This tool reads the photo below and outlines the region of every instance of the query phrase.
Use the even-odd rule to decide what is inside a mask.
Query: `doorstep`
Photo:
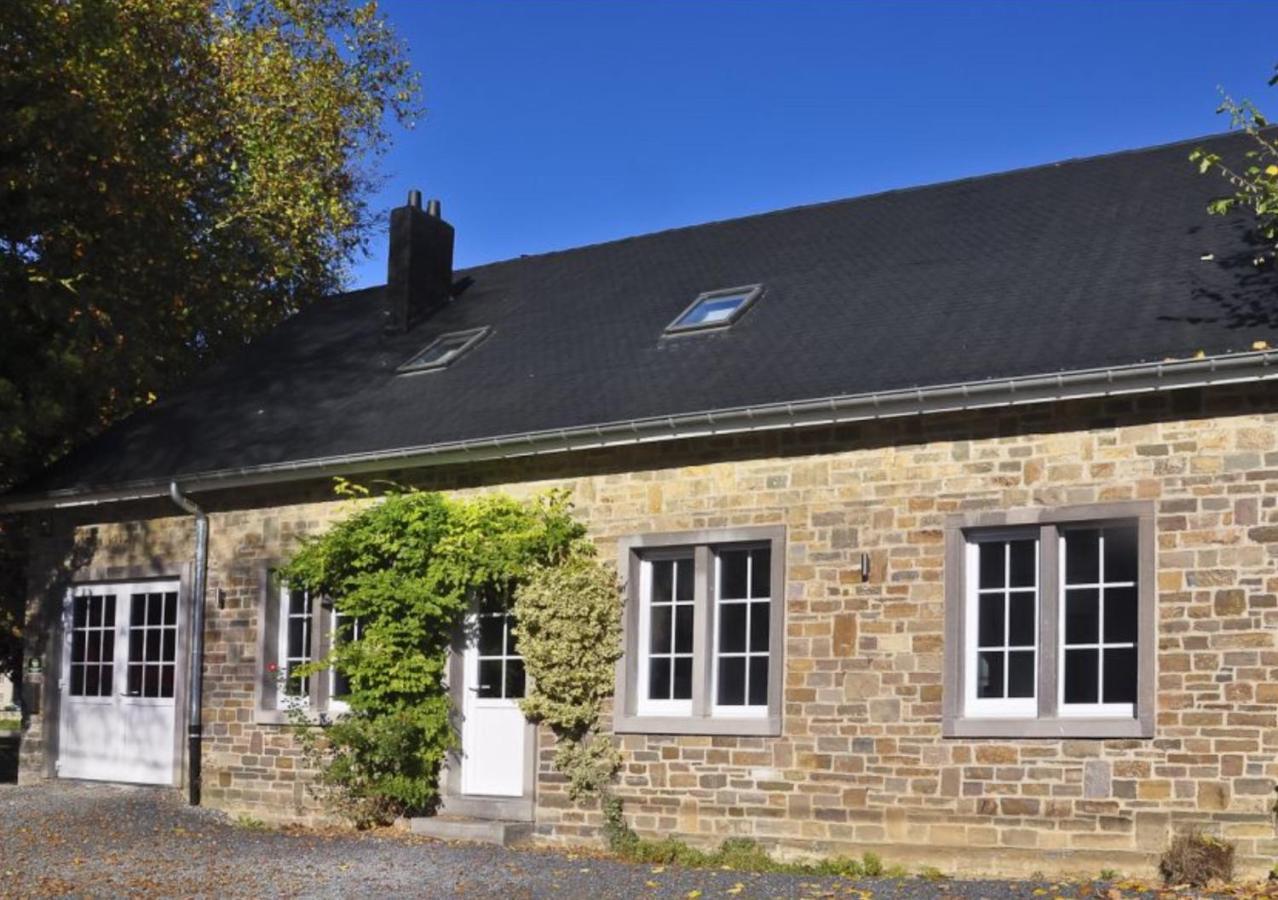
[[[410,818],[408,824],[412,833],[440,840],[491,844],[507,847],[526,841],[532,836],[534,825],[530,822],[508,821],[444,815]]]

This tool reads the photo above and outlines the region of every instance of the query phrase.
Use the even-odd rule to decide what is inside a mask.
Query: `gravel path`
[[[0,785],[0,897],[50,896],[317,897],[555,897],[661,898],[716,897],[1074,897],[1107,893],[1093,885],[1034,884],[1023,882],[930,882],[917,878],[850,881],[637,865],[549,850],[507,850],[483,846],[439,843],[409,836],[263,830],[241,827],[214,810],[187,808],[172,791],[67,782],[28,787]]]

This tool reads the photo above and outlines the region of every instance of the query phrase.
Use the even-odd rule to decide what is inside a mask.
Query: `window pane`
[[[505,672],[505,691],[504,696],[508,699],[519,699],[524,697],[525,691],[525,673],[523,660],[515,659],[507,661]]]
[[[1004,653],[1000,651],[978,653],[977,697],[982,698],[1002,698],[1004,694]]]
[[[668,603],[673,600],[672,589],[674,574],[674,560],[657,560],[652,562],[652,593],[651,602],[656,603]]]
[[[770,583],[771,571],[771,548],[762,548],[752,551],[751,588],[751,597],[771,597],[771,587]]]
[[[483,698],[498,698],[502,697],[503,680],[502,661],[498,659],[481,659],[478,664],[478,686],[477,696]]]
[[[770,616],[770,602],[750,604],[750,651],[763,652],[768,650],[769,646]]]
[[[161,632],[159,628],[153,628],[146,631],[146,660],[150,662],[158,661],[160,657],[160,642]]]
[[[667,657],[655,657],[650,659],[649,678],[649,699],[658,700],[670,699],[671,693],[671,660]]]
[[[143,696],[150,698],[159,696],[159,667],[155,665],[148,665],[144,667],[143,684]]]
[[[173,662],[175,659],[175,647],[176,629],[172,628],[165,628],[163,631],[163,642],[161,660],[165,662]]]
[[[1036,542],[1032,540],[1021,540],[1009,542],[1010,561],[1010,587],[1032,587],[1036,585],[1037,577],[1037,563]]]
[[[1098,643],[1099,609],[1099,593],[1097,589],[1074,589],[1066,591],[1065,644]]]
[[[1019,651],[1008,653],[1008,697],[1017,698],[1025,698],[1034,697],[1036,693],[1036,686],[1037,672],[1035,664],[1035,653],[1031,651]]]
[[[350,681],[349,676],[339,670],[334,669],[333,674],[333,687],[332,689],[333,697],[338,698],[346,697],[350,692]]]
[[[94,663],[99,662],[101,658],[100,635],[101,631],[92,631],[87,634],[85,653],[85,661]]]
[[[516,628],[517,622],[513,615],[506,616],[506,655],[518,655]]]
[[[1105,581],[1110,582],[1137,581],[1138,563],[1137,529],[1133,526],[1108,528],[1104,530],[1105,546]]]
[[[88,696],[100,696],[100,668],[96,665],[89,665],[85,667],[85,694]]]
[[[101,637],[101,659],[106,664],[111,666],[114,662],[114,631],[103,631]]]
[[[478,651],[480,656],[501,656],[503,651],[503,635],[504,615],[480,615],[478,619]]]
[[[93,596],[89,598],[88,611],[88,627],[96,628],[101,626],[101,617],[103,604],[101,596]]]
[[[720,605],[720,630],[719,651],[724,652],[742,652],[746,650],[746,626],[747,604],[741,603],[725,603]]]
[[[128,667],[127,692],[129,696],[140,696],[142,689],[142,664],[130,664]]]
[[[671,652],[671,632],[672,610],[671,606],[655,606],[651,608],[650,644],[649,648],[650,652],[663,654]]]
[[[675,607],[675,652],[684,653],[692,652],[693,644],[694,608],[692,604],[680,604]]]
[[[290,616],[288,623],[288,635],[287,654],[292,659],[309,658],[309,650],[307,638],[307,630],[308,619],[300,617]]]
[[[77,629],[85,627],[87,623],[88,609],[88,596],[79,595],[74,598],[73,609],[73,627]]]
[[[720,570],[719,599],[742,599],[747,597],[747,567],[748,551],[740,550],[725,550],[719,552]]]
[[[1004,627],[1004,612],[1005,600],[1004,595],[1000,594],[984,594],[979,596],[978,627],[978,647],[1000,647],[1004,645],[1005,632]]]
[[[1122,648],[1118,649],[1105,649],[1104,654],[1104,672],[1103,703],[1134,703],[1136,698],[1137,675],[1136,670],[1136,652],[1134,648]]]
[[[767,704],[768,673],[768,657],[752,657],[749,661],[749,680],[748,703],[753,706],[763,706]]]
[[[1036,646],[1035,609],[1036,595],[1033,591],[1011,592],[1009,598],[1009,646]]]
[[[689,700],[692,696],[692,657],[681,657],[674,660],[674,674],[673,699],[682,700]]]
[[[1065,534],[1066,554],[1066,583],[1071,584],[1091,584],[1099,581],[1099,531],[1095,529],[1068,530]]]
[[[71,667],[71,694],[74,696],[84,696],[84,685],[85,679],[84,670],[85,668],[83,664],[73,664]]]
[[[686,602],[692,602],[694,595],[694,565],[692,559],[678,560],[677,569],[677,599]]]
[[[171,592],[164,595],[165,600],[163,622],[167,625],[176,625],[177,597],[176,593]]]
[[[745,701],[745,685],[746,659],[742,657],[720,658],[718,665],[718,694],[717,703],[724,706],[735,705],[743,705]]]
[[[161,670],[161,675],[160,696],[166,698],[172,698],[174,694],[174,666],[170,665],[164,665]]]
[[[979,552],[979,587],[983,589],[1005,587],[1005,546],[1004,542],[987,541],[978,544]]]
[[[1123,588],[1109,588],[1105,589],[1104,640],[1108,643],[1132,643],[1136,642],[1138,609],[1137,590],[1134,586]]]
[[[163,623],[164,617],[164,595],[156,593],[147,595],[147,604],[148,608],[147,617],[148,624],[153,625],[158,625]]]
[[[130,625],[136,627],[144,626],[146,623],[146,604],[145,595],[135,594],[130,598]]]
[[[71,661],[76,664],[84,663],[86,655],[86,632],[81,630],[74,630],[72,633],[72,640]]]
[[[144,631],[140,630],[129,630],[129,662],[140,662],[144,660],[143,649],[143,645]]]
[[[102,696],[110,696],[113,692],[113,667],[110,665],[102,665],[100,673],[100,690]]]
[[[1084,650],[1066,650],[1065,659],[1065,671],[1064,702],[1069,703],[1096,703],[1098,696],[1098,651],[1093,649]]]

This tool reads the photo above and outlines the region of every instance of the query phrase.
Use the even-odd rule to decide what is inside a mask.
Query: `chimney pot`
[[[409,193],[407,205],[391,210],[387,285],[385,289],[386,305],[386,331],[391,332],[407,332],[415,323],[448,303],[452,296],[454,229],[440,217],[440,206],[437,200],[429,200],[429,212],[421,210],[421,192],[414,190]]]
[[[428,201],[426,211],[429,216],[437,219],[442,217],[441,203],[438,199],[432,199]]]

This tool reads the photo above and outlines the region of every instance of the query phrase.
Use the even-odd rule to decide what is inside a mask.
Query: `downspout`
[[[191,629],[191,649],[189,665],[188,708],[188,797],[190,806],[199,806],[201,795],[202,681],[205,601],[207,576],[208,522],[206,513],[181,491],[176,481],[170,484],[170,498],[182,509],[195,517],[195,561],[193,577]]]

